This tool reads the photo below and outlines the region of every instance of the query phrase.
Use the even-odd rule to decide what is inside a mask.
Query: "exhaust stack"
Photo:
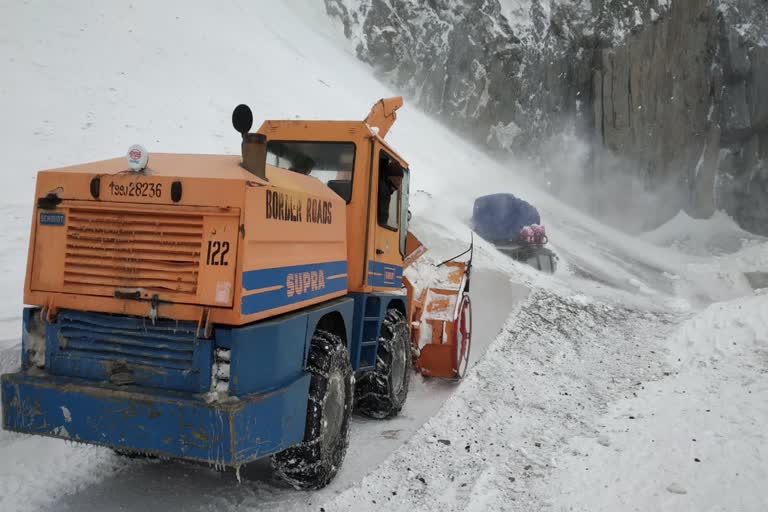
[[[266,180],[266,173],[265,169],[266,161],[266,136],[258,133],[248,133],[243,135],[242,148],[242,166],[250,172],[261,179]]]
[[[253,116],[251,110],[247,105],[241,104],[234,109],[232,116],[233,127],[242,135],[241,153],[242,157],[241,166],[262,180],[266,180],[266,136],[258,133],[249,133],[253,122]]]

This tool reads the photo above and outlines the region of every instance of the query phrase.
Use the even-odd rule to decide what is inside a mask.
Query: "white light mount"
[[[143,146],[137,144],[131,146],[128,150],[127,154],[128,164],[131,170],[135,172],[139,172],[143,170],[147,167],[149,155],[147,151]]]

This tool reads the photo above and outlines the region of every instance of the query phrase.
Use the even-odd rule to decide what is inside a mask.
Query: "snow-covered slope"
[[[406,104],[388,138],[412,166],[414,228],[429,245],[432,259],[455,254],[469,239],[468,219],[474,197],[483,193],[510,191],[538,205],[562,264],[556,277],[543,276],[506,258],[478,239],[477,268],[487,274],[474,283],[473,300],[482,328],[475,331],[477,348],[490,342],[508,313],[512,320],[459,390],[432,382],[419,382],[401,419],[385,423],[356,420],[347,463],[333,486],[317,494],[296,493],[265,486],[269,477],[259,465],[250,473],[254,481],[238,486],[232,476],[180,463],[125,462],[105,450],[0,432],[0,510],[173,509],[227,510],[243,507],[283,510],[315,509],[336,498],[338,507],[374,508],[395,491],[403,510],[422,509],[428,496],[462,496],[440,510],[501,508],[520,491],[533,508],[544,494],[524,478],[542,482],[550,470],[549,462],[573,435],[591,432],[607,402],[627,393],[631,381],[661,378],[663,338],[679,315],[686,316],[690,305],[752,294],[738,267],[722,269],[718,260],[653,245],[604,226],[524,182],[521,162],[504,167],[458,136]],[[214,7],[197,3],[136,1],[120,5],[77,0],[64,3],[9,1],[0,4],[0,109],[6,120],[0,127],[6,165],[0,203],[6,221],[0,258],[0,371],[17,365],[23,276],[35,170],[120,155],[133,143],[143,143],[151,151],[239,153],[239,139],[230,126],[231,107],[242,102],[250,104],[257,118],[363,118],[374,100],[397,93],[373,78],[370,68],[356,60],[318,2],[221,2]],[[430,436],[473,424],[499,428],[503,418],[513,426],[501,433],[463,431],[464,437],[484,448],[477,454],[454,438],[450,448]],[[410,464],[448,476],[430,482],[430,492],[420,491],[422,473],[406,480]],[[466,453],[473,454],[460,479],[451,479],[450,463]],[[510,289],[509,279],[539,291],[526,299],[527,290]],[[498,455],[516,469],[508,476],[495,461]],[[553,429],[544,441],[533,441],[542,425]],[[605,372],[604,354],[614,357],[610,373]],[[371,491],[378,503],[360,502]],[[617,387],[608,393],[595,391],[604,385]],[[659,348],[652,353],[643,345],[646,341]],[[468,421],[452,423],[457,413]],[[750,255],[758,263],[765,252]]]

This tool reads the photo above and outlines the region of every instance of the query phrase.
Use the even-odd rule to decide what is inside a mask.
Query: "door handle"
[[[376,249],[376,254],[379,255],[383,255],[385,251],[381,249]]]

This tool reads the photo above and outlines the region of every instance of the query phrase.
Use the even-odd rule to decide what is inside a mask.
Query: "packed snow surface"
[[[242,485],[229,473],[175,461],[124,460],[105,449],[0,431],[0,510],[436,510],[768,510],[766,479],[766,340],[767,294],[754,290],[743,273],[768,271],[768,243],[744,233],[723,216],[700,222],[682,216],[640,239],[606,227],[526,183],[516,163],[502,166],[407,103],[388,138],[412,169],[413,229],[429,248],[425,261],[439,262],[465,250],[471,238],[468,223],[474,198],[485,193],[511,192],[537,206],[560,261],[555,276],[543,275],[500,254],[491,244],[475,237],[473,368],[461,385],[415,378],[403,415],[384,423],[354,417],[348,456],[335,482],[320,492],[304,493],[274,486],[265,463],[244,468]],[[78,0],[62,3],[21,0],[0,2],[0,107],[6,172],[0,200],[5,222],[0,260],[0,371],[18,368],[23,278],[36,170],[122,155],[132,143],[142,143],[149,151],[238,154],[240,140],[229,124],[232,107],[248,102],[257,119],[362,119],[376,99],[397,94],[373,78],[371,70],[357,60],[319,1],[273,2],[134,2],[122,4]],[[505,2],[505,11],[527,10],[527,2]],[[417,277],[426,283],[440,276],[422,269]]]

